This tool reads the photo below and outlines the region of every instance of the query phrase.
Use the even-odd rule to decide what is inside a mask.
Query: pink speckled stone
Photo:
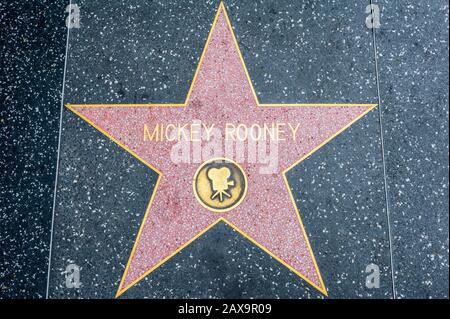
[[[132,151],[144,161],[162,172],[159,185],[155,192],[152,206],[144,222],[141,234],[137,239],[134,253],[130,257],[129,266],[119,290],[119,294],[135,283],[144,275],[210,225],[222,217],[287,264],[319,290],[325,290],[318,269],[314,264],[314,258],[308,247],[306,235],[301,226],[287,188],[284,182],[282,171],[317,147],[368,110],[368,106],[304,107],[262,107],[257,105],[224,15],[223,9],[219,15],[190,97],[187,107],[73,107],[77,112]],[[233,210],[221,215],[207,210],[198,203],[193,193],[192,179],[199,164],[173,163],[170,158],[171,149],[175,142],[166,142],[151,143],[143,141],[143,124],[153,125],[157,123],[191,123],[194,119],[209,124],[213,123],[219,128],[223,129],[226,123],[264,123],[281,122],[300,123],[297,141],[288,140],[279,142],[279,172],[275,174],[260,174],[260,164],[240,162],[248,178],[248,193],[243,202]]]

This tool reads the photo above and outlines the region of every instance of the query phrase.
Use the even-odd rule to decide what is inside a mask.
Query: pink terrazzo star
[[[375,106],[366,104],[338,105],[265,105],[258,102],[235,40],[224,6],[221,4],[218,11],[192,86],[184,104],[160,105],[67,105],[70,109],[98,129],[147,165],[156,170],[160,175],[117,292],[119,296],[219,221],[227,223],[298,275],[326,296],[327,292],[298,212],[284,176],[286,170],[308,156],[369,111]],[[191,123],[196,120],[223,128],[226,123],[243,123],[249,126],[255,123],[292,122],[300,124],[297,140],[278,141],[280,171],[276,174],[261,174],[261,164],[236,159],[242,167],[248,179],[247,195],[241,204],[229,212],[221,213],[212,212],[201,205],[195,197],[192,186],[193,177],[200,163],[174,163],[171,159],[172,148],[176,142],[163,141],[156,143],[150,143],[142,138],[144,124],[151,126],[160,123]]]

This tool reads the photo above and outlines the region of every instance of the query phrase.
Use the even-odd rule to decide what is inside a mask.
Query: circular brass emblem
[[[224,158],[214,158],[203,163],[197,170],[194,177],[193,184],[194,192],[198,201],[206,208],[215,212],[226,212],[231,210],[240,204],[245,197],[247,190],[247,178],[242,168],[234,161]]]

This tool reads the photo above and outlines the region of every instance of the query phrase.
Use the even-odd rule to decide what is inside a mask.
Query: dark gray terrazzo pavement
[[[375,31],[376,43],[374,48],[372,31],[365,26],[365,9],[369,1],[236,1],[224,1],[255,87],[262,102],[353,102],[376,103],[380,93],[392,242],[390,246],[378,110],[373,111],[311,157],[289,172],[288,178],[331,298],[393,298],[392,272],[393,268],[397,298],[448,297],[448,3],[439,0],[429,4],[381,1],[381,28]],[[54,1],[34,1],[26,8],[13,1],[0,4],[1,48],[8,48],[1,62],[1,138],[7,144],[0,152],[5,173],[0,182],[1,237],[0,298],[44,298],[47,285],[47,272],[60,106],[66,36],[64,3]],[[49,291],[51,298],[113,298],[157,176],[115,144],[65,108],[63,118]],[[98,1],[76,1],[81,10],[81,29],[70,29],[64,103],[158,103],[183,101],[189,86],[219,1]],[[219,224],[124,294],[122,298],[318,298],[322,297],[299,278],[226,225]],[[66,289],[64,271],[71,262],[81,266],[81,288]],[[372,262],[381,268],[380,289],[369,289],[365,286],[366,266]],[[378,75],[375,66],[375,48],[378,56]]]
[[[0,172],[0,298],[45,298],[47,265],[55,174],[59,119],[67,29],[64,24],[65,1],[0,1],[0,10]]]
[[[448,154],[448,86],[449,72],[448,29],[448,1],[437,1],[380,1],[379,5],[383,8],[382,27],[376,33],[383,115],[389,200],[390,205],[396,290],[399,298],[449,298],[449,253]]]

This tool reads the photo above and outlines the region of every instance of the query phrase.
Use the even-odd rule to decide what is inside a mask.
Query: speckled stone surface
[[[66,109],[64,113],[60,173],[62,177],[58,186],[50,292],[50,297],[114,297],[156,177],[142,164]],[[143,4],[137,2],[117,3],[104,7],[103,1],[79,2],[82,13],[82,27],[70,32],[65,102],[74,104],[97,103],[183,103],[218,6],[219,1],[188,3],[171,2]],[[347,13],[329,16],[338,9],[338,4],[331,2],[315,6],[298,3],[265,1],[248,4],[226,1],[230,19],[261,103],[376,103],[376,86],[371,31],[360,25],[353,14],[365,10],[365,5],[346,2]],[[288,178],[300,210],[330,296],[334,298],[365,297],[391,297],[389,251],[384,207],[378,119],[373,111],[352,128],[290,172]],[[224,223],[220,223],[127,291],[122,297],[172,298],[179,297],[247,297],[320,298],[324,296]],[[69,262],[81,266],[82,288],[70,289],[65,288],[64,270]],[[378,263],[382,272],[381,288],[372,290],[365,287],[365,268],[370,263]],[[102,198],[81,196],[87,184],[89,192],[101,193]],[[91,225],[102,224],[107,213],[109,226],[99,230]],[[123,171],[132,162],[134,168]],[[104,152],[114,154],[113,159]]]
[[[382,12],[382,26],[376,33],[383,112],[389,198],[390,204],[396,289],[398,298],[449,298],[449,255],[448,156],[448,53],[448,1],[439,0],[430,2],[390,1],[379,1]]]
[[[376,112],[372,112],[322,149],[292,170],[288,175],[298,207],[305,219],[305,225],[311,240],[312,246],[316,247],[318,263],[321,267],[331,298],[392,298],[392,282],[390,272],[389,246],[384,198],[378,121]],[[366,268],[368,264],[377,264],[380,269],[380,289],[369,289],[365,286]],[[360,154],[352,156],[348,154]]]
[[[245,67],[240,58],[225,7],[220,5],[196,77],[185,106],[174,107],[170,104],[159,106],[107,105],[69,105],[71,110],[119,144],[150,168],[159,172],[160,178],[148,211],[143,219],[142,230],[137,238],[118,293],[122,293],[139,281],[178,249],[209,228],[219,220],[223,220],[289,266],[313,286],[326,294],[326,290],[303,227],[293,205],[289,191],[285,182],[283,172],[349,125],[374,109],[374,105],[294,106],[280,104],[273,106],[261,105],[253,94],[251,80],[246,75]],[[246,177],[246,195],[238,206],[227,212],[212,211],[199,203],[193,193],[192,180],[200,164],[216,157],[225,157],[240,164]],[[275,162],[268,167],[267,161],[251,155],[252,143],[269,150]],[[273,151],[276,137],[263,137],[262,125],[270,125],[275,122],[282,130],[267,128],[280,137],[276,144],[277,151]],[[174,161],[173,151],[183,145],[190,149],[181,161]],[[166,128],[161,141],[158,137],[149,142],[151,134],[162,127]],[[204,150],[196,152],[194,148],[206,147],[216,142],[213,152]],[[225,144],[237,149],[227,153]],[[216,134],[214,138],[208,133],[214,129]],[[240,135],[234,128],[240,124]]]
[[[389,246],[379,121],[377,112],[370,113],[286,175],[331,298],[393,298],[390,256],[392,252],[396,296],[402,298],[448,298],[448,3],[440,0],[419,3],[381,0],[381,27],[376,33],[381,100],[384,130],[388,195],[393,245]],[[0,50],[8,59],[0,59],[0,136],[7,144],[0,151],[0,166],[4,172],[0,180],[0,298],[45,298],[60,103],[66,39],[64,1],[43,1],[0,3]],[[70,111],[64,108],[49,291],[49,298],[114,298],[157,177],[154,172]],[[70,29],[64,103],[183,103],[190,85],[219,1],[118,1],[76,1],[81,11],[81,28]],[[378,103],[372,31],[365,27],[367,1],[261,1],[226,1],[226,6],[260,103]],[[123,294],[122,298],[324,298],[320,293],[226,224],[221,222]],[[65,268],[73,262],[81,267],[81,288],[66,288]],[[366,266],[373,263],[380,267],[380,289],[366,288]]]
[[[64,13],[65,1],[1,1],[0,6],[0,137],[1,145],[0,160],[0,298],[43,298],[45,294],[47,273],[47,264],[55,169],[60,104],[67,30],[64,24]]]

